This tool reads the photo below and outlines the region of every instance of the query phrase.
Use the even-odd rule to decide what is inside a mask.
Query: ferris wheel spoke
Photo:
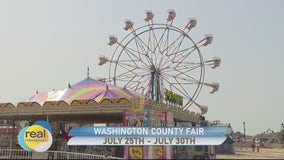
[[[164,70],[171,72],[171,71],[180,70],[187,69],[185,70],[191,71],[197,69],[198,69],[203,66],[202,65],[201,63],[185,62],[181,63],[177,62],[172,62],[169,64],[170,63],[166,63],[167,66],[165,66],[161,67],[161,71],[166,71]],[[178,64],[174,66],[173,64]]]
[[[122,62],[118,61],[120,62],[117,62],[117,66],[118,66],[127,70],[129,70],[127,67],[138,69],[144,70],[148,70],[146,68],[149,66],[144,66],[143,68],[143,65],[139,65],[142,67],[136,66],[138,65],[133,65],[130,63],[124,63],[127,61]],[[135,61],[131,61],[129,62],[133,62]]]
[[[147,76],[144,78],[142,78],[136,77],[131,80],[131,83],[129,83],[126,85],[125,86],[130,89],[135,90],[133,91],[143,90],[144,93],[145,87],[143,87],[148,85],[144,85],[149,81],[146,80],[148,80]]]
[[[146,61],[142,60],[143,58],[143,57],[151,64],[152,62],[147,58],[144,57],[148,57],[146,56],[148,55],[144,53],[139,50],[139,44],[137,47],[138,42],[136,45],[136,48],[137,50],[134,49],[129,47],[128,45],[126,46],[120,43],[118,43],[120,47],[124,48],[123,49],[123,52],[126,53],[129,58],[134,61],[134,62],[137,66],[136,61],[137,61],[141,63],[143,63],[144,66],[146,66],[150,65],[144,62]],[[135,40],[136,42],[136,37]],[[135,58],[136,60],[133,59]]]
[[[157,58],[157,64],[156,62],[157,67],[161,69],[162,71],[163,69],[163,64],[167,62],[168,60],[167,51],[166,54],[164,52],[167,50],[169,42],[169,29],[165,29],[166,32],[167,30],[167,33],[164,43],[163,42],[165,31],[163,34],[160,39],[159,45],[162,47],[159,47],[159,52],[161,56],[158,60]]]
[[[179,53],[184,53],[188,50],[192,48],[193,46],[186,49],[184,49],[180,50],[184,37],[185,36],[183,36],[181,41],[178,43],[177,47],[175,47],[173,51],[174,55],[173,60],[176,60],[174,59],[180,55]]]
[[[136,39],[138,39],[140,40],[139,43],[137,43],[140,48],[146,53],[147,61],[149,58],[150,64],[155,65],[159,64],[158,63],[159,58],[158,56],[160,52],[161,49],[160,48],[163,37],[163,35],[161,36],[159,40],[158,39],[156,35],[156,34],[153,29],[150,29],[150,31],[148,35],[148,39],[146,44],[138,35]],[[157,50],[158,47],[158,52]],[[145,49],[146,48],[148,49]],[[155,60],[157,61],[154,61]]]
[[[185,71],[178,71],[177,69],[178,74],[173,75],[180,79],[188,81],[192,80],[192,82],[198,82],[200,81],[191,76],[185,73],[188,73]],[[190,79],[187,79],[188,78]]]
[[[170,40],[170,29],[166,28],[167,34],[165,38],[164,42],[162,45],[162,41],[160,45],[162,46],[163,44],[163,46],[164,47],[160,47],[160,53],[162,57],[159,62],[158,67],[162,68],[162,66],[166,63],[167,63],[170,58],[170,56],[168,56],[168,52],[172,51],[170,49],[172,48],[169,46]],[[179,37],[171,43],[171,45],[172,47],[175,43],[179,38]],[[162,34],[161,39],[163,38],[164,36],[164,32],[163,35]],[[163,53],[166,51],[166,54]],[[175,48],[173,51],[174,53]],[[161,41],[163,40],[161,40],[159,40]]]
[[[133,80],[131,81],[127,80],[123,80],[119,79],[119,81],[123,82],[125,84],[124,87],[133,91],[137,91],[136,92],[144,86],[140,85],[143,83],[141,81]]]
[[[183,106],[180,108],[184,109],[189,107],[193,102],[193,100],[191,96],[189,95],[184,95],[183,97],[182,95],[183,101]],[[183,92],[179,90],[178,90],[181,94]]]
[[[151,35],[152,32],[149,32],[147,46],[147,57],[150,59],[151,63],[151,67],[154,63],[154,59],[156,59],[156,55],[154,53],[153,49],[151,49],[155,47],[151,46],[154,44],[154,41]]]
[[[176,63],[176,67],[183,63],[186,59],[189,59],[189,57],[193,52],[194,50],[195,52],[195,48],[193,49],[189,52],[186,53],[188,54],[180,54],[179,59],[175,60],[176,59],[173,59],[173,63]],[[183,52],[185,53],[184,50]]]
[[[174,93],[176,92],[180,93],[180,97],[181,95],[185,101],[185,103],[183,103],[183,107],[182,107],[183,109],[189,105],[192,104],[192,96],[191,98],[190,94],[187,94],[183,92],[180,88],[181,87],[177,87],[178,84],[181,84],[179,83],[175,83],[175,82],[173,83],[170,81],[166,79],[165,80],[168,84],[168,86],[164,85],[163,86],[164,89],[167,90],[169,90],[166,88],[169,88],[170,91]],[[182,86],[181,88],[183,88]]]
[[[147,48],[147,54],[149,57],[149,50],[151,53],[151,46],[149,46],[153,43],[152,42],[151,32],[149,32],[148,37],[147,46],[146,44]],[[150,28],[151,28],[151,27],[150,26]]]
[[[120,76],[122,76],[130,74],[136,74],[138,73],[133,72],[137,70],[138,72],[139,68],[138,67],[132,68],[130,69],[124,66],[121,66],[120,70],[124,69],[122,70],[125,70],[120,72],[122,73],[115,75],[119,77]]]
[[[184,81],[193,82],[191,83],[187,83],[190,84],[200,84],[200,80],[197,79],[189,75],[182,73],[182,75],[181,73],[177,75],[174,75],[176,79],[182,80]],[[181,74],[182,76],[180,76]]]
[[[174,55],[176,56],[176,52],[177,54],[179,50],[185,37],[183,34],[181,34],[175,39],[177,40],[175,40],[169,45],[173,46],[177,43],[176,47],[173,47],[173,49],[172,53],[175,53]]]
[[[198,85],[200,84],[200,81],[196,79],[195,78],[188,75],[185,77],[180,77],[178,76],[174,78],[177,80],[179,80],[186,81],[181,84]]]
[[[172,85],[178,85],[176,84],[187,85],[199,85],[196,83],[184,82],[180,82],[176,81],[178,82],[172,82]]]
[[[137,49],[138,52],[147,57],[148,58],[149,58],[149,51],[150,53],[154,53],[154,52],[151,48],[149,42],[151,42],[151,32],[149,32],[148,40],[148,44],[145,43],[143,39],[138,36],[140,35],[136,33],[136,30],[132,30],[134,31],[132,32],[135,40],[135,45]],[[149,63],[153,64],[153,62],[151,60],[153,60],[153,56],[152,58],[146,60],[150,60],[152,62]],[[149,25],[150,30],[151,30],[151,26]],[[140,50],[140,48],[142,52],[139,52]]]
[[[145,43],[145,42],[142,37],[141,37],[137,34],[134,38],[137,49],[138,51],[140,47],[141,50],[143,54],[144,53],[143,55],[145,55],[145,57],[149,58],[149,52],[152,53],[154,53],[154,49],[153,51],[149,44]]]
[[[147,50],[148,56],[151,60],[152,63],[150,64],[153,65],[155,64],[154,59],[157,59],[155,51],[155,41],[153,29],[150,29],[149,35],[148,35]],[[149,54],[150,53],[152,54]]]
[[[202,65],[197,63],[194,65],[191,64],[193,63],[185,63],[185,64],[177,66],[171,67],[171,65],[168,66],[163,68],[163,69],[160,70],[164,72],[162,73],[171,72],[182,72],[190,74],[189,73],[191,72],[189,71],[193,71],[197,69],[199,70]]]
[[[168,48],[170,49],[173,48],[173,50],[169,56],[173,55],[177,55],[179,53],[184,51],[180,51],[180,48],[185,37],[182,33],[176,40],[172,42]],[[192,46],[187,49],[184,50],[186,50],[190,49],[194,47],[194,45]],[[178,44],[175,46],[174,46],[177,42]]]
[[[129,83],[133,82],[133,81],[137,76],[138,75],[134,75],[130,80],[129,79],[127,83],[126,81],[126,84],[124,86],[126,87]]]
[[[151,30],[152,33],[154,38],[152,38],[156,41],[153,42],[154,52],[155,54],[156,52],[155,56],[156,55],[160,53],[162,53],[161,45],[162,43],[163,38],[166,32],[170,30],[166,28],[162,31],[160,38],[159,37],[159,41],[156,34],[154,31],[155,30]],[[159,49],[157,50],[159,51],[155,52],[157,48]]]
[[[132,28],[133,31],[131,32],[132,34],[135,38],[135,44],[137,51],[133,49],[132,50],[138,53],[139,57],[139,59],[142,59],[141,55],[145,55],[143,56],[147,55],[147,52],[144,53],[139,50],[139,46],[136,38],[137,34],[135,29]]]
[[[145,44],[147,48],[146,50],[144,47],[142,42],[142,45],[140,41],[143,39],[137,38],[137,36],[135,36],[135,45],[137,49],[137,51],[139,54],[140,59],[142,59],[143,56],[145,58],[146,56],[146,61],[148,61],[150,65],[151,63],[152,65],[152,62],[149,58],[149,51],[150,47],[149,49],[148,45]]]
[[[121,60],[114,62],[117,63],[119,65],[132,67],[133,66],[137,67],[137,64],[136,63],[139,62],[140,64],[140,60],[136,59],[138,60],[132,60],[134,59],[130,60],[125,59]],[[136,62],[134,65],[131,65],[132,62]]]
[[[181,73],[177,74],[170,74],[164,73],[164,76],[169,77],[176,77],[174,78],[179,79],[187,82],[187,84],[199,84],[200,82],[199,80],[193,77],[186,74],[179,74]]]
[[[146,89],[144,86],[145,86],[145,82],[147,81],[133,81],[133,83],[131,83],[126,87],[128,88],[135,91],[140,91],[143,95]]]
[[[126,53],[129,58],[137,65],[136,62],[142,63],[143,64],[147,66],[148,64],[144,62],[141,58],[142,58],[140,55],[142,54],[143,55],[141,52],[138,52],[133,49],[131,49],[128,47],[122,45],[124,48],[124,53]],[[139,57],[135,54],[136,53],[139,55]]]
[[[173,52],[174,58],[175,58],[183,54],[183,53],[186,54],[184,53],[190,54],[194,51],[196,50],[196,46],[190,46],[192,47],[185,48],[181,50],[176,50],[178,51]]]
[[[161,54],[164,55],[165,50],[166,52],[166,56],[170,48],[169,45],[169,40],[170,42],[169,38],[170,40],[169,33],[170,30],[167,30],[167,34],[166,39],[164,43],[163,50],[161,50]]]
[[[173,67],[173,70],[180,71],[188,72],[189,74],[189,72],[200,68],[201,66],[201,64],[194,64],[196,65],[188,64],[183,64],[185,65],[181,65]]]
[[[168,68],[171,68],[169,67],[173,64],[170,63],[172,63],[169,56],[165,55],[167,56],[164,56],[161,60],[160,64],[159,65],[160,69],[161,67],[163,71],[164,70]]]
[[[132,76],[137,76],[138,74],[133,71],[136,69],[131,69],[133,70],[128,70],[117,75],[116,76],[116,81],[118,77],[129,78],[134,77]]]
[[[190,98],[184,106],[183,109],[185,110],[189,108],[192,103],[193,105],[194,101]]]
[[[127,82],[131,80],[134,81],[132,79],[137,77],[137,75],[126,75],[122,76],[116,77],[116,81]]]
[[[169,68],[170,68],[171,64],[167,63],[169,60],[170,59],[166,58],[166,56],[163,56],[160,61],[158,65],[158,68],[160,68],[160,71],[163,71]],[[168,64],[167,65],[167,66],[164,65]],[[165,59],[167,60],[164,60]]]
[[[124,86],[130,89],[137,91],[139,88],[141,84],[141,87],[143,87],[143,83],[141,82],[146,82],[147,79],[144,80],[139,77],[139,76],[136,75],[134,76],[126,82]]]
[[[142,59],[141,55],[144,55],[142,52],[137,49],[138,50],[133,49],[128,46],[121,46],[124,47],[124,51],[128,54],[131,55],[137,59]]]
[[[173,41],[171,44],[166,46],[166,44],[169,44],[169,35],[170,37],[169,31],[171,30],[168,30],[167,38],[165,44],[163,51],[161,51],[161,55],[162,54],[166,51],[167,51],[165,55],[166,55],[167,59],[166,59],[163,64],[161,59],[159,66],[161,67],[168,62],[168,60],[172,57],[170,56],[174,55],[175,58],[176,54],[172,54],[173,53],[178,53],[178,51],[180,48],[182,43],[185,36],[182,34],[181,34],[174,40]],[[179,41],[178,45],[175,48],[174,45]],[[170,52],[172,47],[174,47],[170,55],[169,52]]]
[[[122,80],[122,79],[124,80],[129,79],[135,76],[137,76],[138,81],[139,79],[143,79],[145,78],[146,80],[148,75],[149,77],[149,73],[145,71],[133,72],[138,69],[134,69],[136,70],[128,70],[123,72],[118,75],[115,76],[119,78]]]
[[[137,81],[132,81],[132,83],[130,83],[126,84],[126,85],[128,89],[136,91],[139,90],[139,85],[140,87],[141,82]]]
[[[186,48],[185,49],[174,52],[173,52],[174,54],[167,55],[167,58],[164,62],[164,63],[159,67],[164,68],[164,65],[168,65],[168,63],[170,59],[171,63],[176,63],[177,65],[177,66],[181,63],[193,53],[194,50],[195,52],[195,49],[193,45],[192,47]],[[192,49],[191,51],[186,54],[185,53],[189,50]],[[180,59],[175,59],[175,58],[179,58]]]
[[[183,94],[180,96],[184,97],[187,97],[188,94],[189,96],[189,94],[179,82],[180,81],[178,81],[175,79],[176,82],[171,82],[166,79],[163,79],[169,84],[169,88],[172,88],[170,89],[173,93],[175,89],[177,91],[181,94]]]
[[[136,76],[143,77],[143,75],[147,75],[147,72],[140,72],[142,71],[138,72],[133,72],[138,69],[137,68],[131,70],[127,70],[117,75],[116,76],[116,77],[125,78],[133,78],[131,77]]]

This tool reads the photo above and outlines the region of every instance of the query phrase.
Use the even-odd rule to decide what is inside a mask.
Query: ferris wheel
[[[165,103],[172,104],[186,110],[193,104],[200,108],[202,114],[207,113],[208,107],[198,104],[196,100],[203,86],[212,87],[212,94],[219,89],[219,83],[208,83],[204,82],[205,72],[205,67],[209,66],[213,69],[220,65],[221,59],[217,57],[207,60],[203,60],[200,48],[212,43],[213,38],[211,34],[206,34],[204,38],[196,42],[189,36],[189,32],[196,26],[197,21],[193,18],[188,21],[184,28],[179,28],[173,25],[176,14],[174,10],[168,10],[168,15],[166,19],[166,23],[154,23],[153,19],[154,15],[152,11],[146,11],[145,25],[135,28],[134,23],[130,20],[126,20],[124,30],[129,32],[120,42],[116,36],[110,36],[108,45],[116,47],[111,58],[109,58],[101,55],[99,65],[110,63],[109,72],[110,82],[116,85],[125,87],[130,90],[138,92],[159,103]]]

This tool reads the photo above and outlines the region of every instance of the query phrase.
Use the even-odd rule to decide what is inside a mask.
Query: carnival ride
[[[270,143],[279,143],[279,140],[277,136],[277,132],[276,132],[273,130],[269,128],[269,130],[268,128],[266,132],[263,132],[267,134],[263,134],[262,137],[259,138],[268,139],[265,141],[269,141],[269,138],[270,140],[271,138]]]
[[[202,115],[208,111],[208,106],[201,105],[197,102],[197,98],[201,90],[202,86],[212,87],[212,94],[219,89],[219,83],[210,83],[204,82],[205,72],[205,67],[209,65],[213,69],[219,66],[221,62],[220,58],[216,57],[209,60],[203,60],[200,48],[211,44],[213,38],[211,34],[206,34],[204,38],[197,42],[190,37],[189,32],[196,26],[197,22],[193,17],[189,20],[183,29],[177,27],[173,25],[176,14],[174,10],[168,10],[167,23],[154,23],[154,15],[152,11],[147,11],[145,21],[147,24],[143,26],[135,28],[134,23],[130,20],[126,20],[124,30],[129,32],[120,42],[116,36],[110,36],[108,45],[112,46],[116,44],[116,48],[111,58],[104,56],[100,57],[99,65],[103,65],[109,62],[109,77],[108,81],[115,85],[122,86],[130,90],[138,92],[159,103],[163,103],[172,104],[185,110],[189,110],[190,106],[193,104],[200,108]]]

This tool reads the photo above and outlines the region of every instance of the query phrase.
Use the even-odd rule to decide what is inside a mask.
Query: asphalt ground
[[[246,148],[240,149],[239,147],[235,147],[235,154],[219,154],[217,155],[217,159],[284,159],[284,148],[260,148],[260,150],[258,154],[255,150],[255,152],[252,151],[252,148],[250,148],[244,149]]]

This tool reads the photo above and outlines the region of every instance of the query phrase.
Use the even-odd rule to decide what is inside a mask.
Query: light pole
[[[245,147],[247,149],[246,137],[245,128],[245,122],[243,122],[244,132],[244,140],[243,141],[240,149],[242,149],[242,147]]]
[[[244,138],[246,139],[245,126],[245,122],[243,122],[244,132]]]

